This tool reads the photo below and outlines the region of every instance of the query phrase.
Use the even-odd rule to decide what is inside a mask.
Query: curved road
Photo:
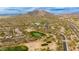
[[[62,33],[60,34],[62,37],[62,39],[64,51],[68,51],[68,45],[66,36]]]

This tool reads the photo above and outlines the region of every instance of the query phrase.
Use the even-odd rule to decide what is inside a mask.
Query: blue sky
[[[0,15],[14,15],[26,13],[34,10],[43,10],[47,11],[51,13],[57,14],[70,13],[79,13],[79,7],[0,7]]]

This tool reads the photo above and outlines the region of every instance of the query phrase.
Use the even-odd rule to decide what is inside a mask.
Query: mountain
[[[28,13],[29,15],[36,16],[48,16],[53,15],[53,14],[43,10],[35,10],[33,11]]]

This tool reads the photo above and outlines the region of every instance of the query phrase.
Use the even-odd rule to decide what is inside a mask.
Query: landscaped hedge
[[[40,32],[34,31],[30,32],[31,35],[36,38],[41,38],[39,37],[45,36],[45,34]]]
[[[5,47],[1,49],[0,50],[1,51],[28,51],[28,47],[26,46],[24,46],[20,45],[22,46],[17,46],[9,47]]]

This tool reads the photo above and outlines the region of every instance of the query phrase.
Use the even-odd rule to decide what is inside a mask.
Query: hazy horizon
[[[72,13],[79,13],[79,7],[0,7],[0,15],[15,15],[27,13],[34,10],[44,10],[54,14],[59,14]]]

